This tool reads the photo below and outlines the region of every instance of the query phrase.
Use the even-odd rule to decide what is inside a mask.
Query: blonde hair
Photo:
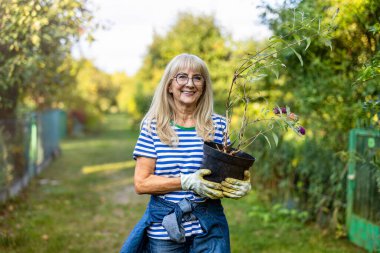
[[[175,106],[173,96],[169,93],[168,88],[173,80],[173,76],[182,70],[191,70],[195,72],[198,72],[204,77],[205,81],[203,92],[198,101],[193,116],[195,120],[196,124],[195,128],[198,135],[205,141],[209,141],[213,139],[214,135],[214,128],[212,119],[213,109],[213,96],[210,75],[207,67],[203,60],[194,55],[184,53],[176,56],[169,63],[165,69],[163,76],[154,94],[151,105],[142,122],[147,123],[147,127],[151,132],[151,125],[152,121],[156,121],[156,128],[157,134],[161,141],[162,142],[171,146],[175,146],[178,142],[178,137],[171,125],[171,121],[175,119]]]

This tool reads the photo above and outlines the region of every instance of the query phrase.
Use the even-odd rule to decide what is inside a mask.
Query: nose
[[[189,77],[188,81],[186,85],[186,86],[190,86],[190,82],[193,84],[191,86],[195,87],[195,85],[193,81],[193,80],[192,76],[191,78]]]

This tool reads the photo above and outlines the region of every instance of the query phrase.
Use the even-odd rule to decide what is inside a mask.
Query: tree
[[[72,82],[70,49],[73,42],[83,35],[90,34],[94,27],[89,25],[92,18],[91,13],[87,8],[85,0],[37,0],[33,1],[13,0],[2,0],[0,6],[0,118],[15,118],[17,106],[24,97],[28,94],[37,100],[41,97],[51,96],[51,94],[58,93],[60,88]]]
[[[116,97],[120,90],[123,73],[116,73],[112,75],[108,74],[101,70],[96,67],[90,60],[83,59],[78,62],[78,70],[75,81],[76,85],[72,88],[75,93],[83,99],[87,103],[91,104],[96,107],[99,111],[104,112],[109,112],[112,106],[117,106]]]
[[[171,27],[167,33],[163,35],[155,34],[152,43],[149,47],[145,56],[142,66],[136,75],[135,85],[142,85],[141,89],[135,95],[135,100],[139,100],[139,103],[134,103],[142,116],[146,111],[146,105],[149,104],[155,87],[159,82],[165,67],[173,57],[181,53],[189,53],[197,55],[203,59],[208,65],[213,83],[215,92],[216,108],[223,112],[224,100],[224,95],[228,85],[227,84],[233,73],[231,66],[232,49],[227,44],[229,37],[223,34],[222,30],[218,25],[214,17],[205,15],[196,16],[191,14],[184,13],[180,13],[175,24]],[[147,101],[143,103],[142,99]]]

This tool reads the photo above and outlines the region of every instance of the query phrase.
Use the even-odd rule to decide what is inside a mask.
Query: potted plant
[[[277,146],[278,138],[273,130],[279,128],[285,130],[291,129],[297,134],[301,136],[305,134],[305,129],[300,125],[298,116],[290,110],[288,106],[281,107],[277,105],[270,107],[268,104],[261,110],[262,114],[252,119],[248,116],[248,106],[258,101],[262,97],[256,94],[251,91],[257,92],[252,89],[253,85],[271,74],[275,75],[278,79],[281,70],[287,68],[283,62],[283,54],[290,52],[296,55],[302,66],[303,62],[301,55],[296,51],[301,47],[306,51],[309,47],[312,41],[316,39],[322,41],[331,48],[331,33],[334,27],[332,22],[337,14],[339,10],[335,10],[330,22],[324,24],[320,18],[312,17],[308,17],[303,13],[293,11],[294,16],[293,21],[290,25],[290,32],[283,36],[272,36],[267,44],[264,48],[253,54],[247,54],[245,58],[235,71],[230,85],[225,105],[225,114],[227,126],[224,136],[222,145],[212,142],[205,142],[203,147],[204,151],[202,166],[211,170],[212,174],[205,176],[205,179],[216,182],[220,182],[227,177],[242,179],[244,178],[244,171],[248,169],[253,165],[255,158],[243,150],[254,143],[260,137],[264,137],[270,146],[271,145],[268,136],[272,138]],[[240,128],[235,131],[231,129],[231,123],[234,107],[240,103],[244,110],[240,116]],[[265,122],[267,123],[264,128],[247,137],[245,134],[247,129],[259,123]]]

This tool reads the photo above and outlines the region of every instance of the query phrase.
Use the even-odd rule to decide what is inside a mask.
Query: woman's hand
[[[200,169],[194,173],[190,174],[181,174],[181,185],[183,190],[191,190],[193,191],[202,197],[207,197],[213,199],[218,199],[223,198],[222,186],[221,184],[206,180],[203,178],[206,174],[207,175],[211,174],[211,171],[207,169]]]
[[[244,171],[244,179],[240,180],[232,178],[227,178],[223,181],[221,183],[224,197],[232,198],[234,199],[238,199],[246,195],[251,189],[250,174],[249,170]]]

